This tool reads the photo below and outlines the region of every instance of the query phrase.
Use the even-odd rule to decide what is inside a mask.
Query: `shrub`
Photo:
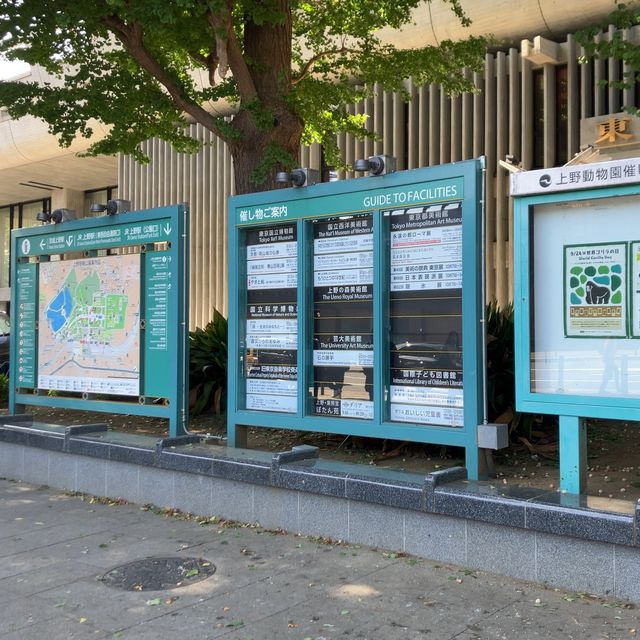
[[[8,401],[9,379],[7,374],[0,374],[0,404],[6,405]]]
[[[515,383],[514,311],[512,303],[500,308],[494,299],[486,306],[487,354],[487,396],[489,413],[488,417],[490,421],[510,424],[512,432],[517,431],[522,435],[529,436],[534,423],[540,419],[532,414],[515,412]]]
[[[203,328],[197,328],[189,333],[189,376],[190,402],[194,416],[209,408],[213,408],[216,413],[221,413],[226,406],[227,383],[228,337],[228,329],[227,320],[214,308],[213,319]]]

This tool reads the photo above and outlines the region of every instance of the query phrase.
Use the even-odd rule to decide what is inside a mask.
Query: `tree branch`
[[[137,22],[129,26],[117,16],[107,16],[102,19],[104,24],[114,33],[134,60],[164,87],[176,106],[182,111],[193,117],[195,121],[214,133],[227,143],[232,140],[217,126],[215,117],[186,96],[181,86],[172,78],[152,55],[144,45],[142,27]]]
[[[215,52],[211,52],[206,56],[194,51],[193,51],[188,54],[194,62],[203,66],[208,72],[209,83],[213,88],[215,85],[215,72],[219,62]]]
[[[215,13],[210,10],[207,14],[207,19],[212,28],[216,31],[216,37],[222,36],[226,41],[227,54],[229,65],[237,86],[241,101],[247,103],[253,102],[257,95],[257,91],[252,77],[234,30],[231,17],[233,4],[233,0],[226,0],[227,7],[225,11],[220,13]]]
[[[358,51],[347,47],[344,45],[338,49],[328,50],[320,52],[312,57],[308,60],[294,79],[292,79],[292,85],[294,86],[300,82],[310,74],[315,63],[324,58],[335,56],[345,53],[358,53]]]

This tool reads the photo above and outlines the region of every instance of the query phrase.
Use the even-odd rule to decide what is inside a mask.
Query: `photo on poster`
[[[627,244],[621,243],[610,243],[564,246],[564,275],[565,338],[585,338],[626,337],[628,333],[627,272]],[[537,282],[535,286],[544,286]]]

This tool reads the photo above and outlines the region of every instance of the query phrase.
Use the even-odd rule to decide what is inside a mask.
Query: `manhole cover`
[[[215,566],[208,560],[201,558],[169,557],[151,557],[131,562],[117,567],[102,575],[101,581],[111,587],[129,591],[150,591],[171,589],[189,585],[207,578],[215,573]]]

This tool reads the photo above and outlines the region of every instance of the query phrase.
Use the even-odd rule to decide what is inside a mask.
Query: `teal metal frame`
[[[11,311],[9,410],[11,414],[24,412],[26,406],[41,406],[168,418],[170,437],[188,434],[188,382],[189,230],[188,207],[182,204],[150,210],[139,211],[113,216],[104,216],[14,230],[11,235]],[[131,401],[98,399],[89,394],[84,397],[66,396],[61,392],[51,395],[37,387],[37,325],[38,265],[54,255],[83,252],[86,258],[95,256],[99,250],[140,246],[141,272],[140,296],[141,316],[140,362],[140,394]],[[25,302],[25,296],[35,303],[33,362],[33,380],[26,384],[14,384],[18,379],[18,347],[19,325],[18,302]],[[144,325],[147,309],[151,314],[154,296],[166,298],[166,349],[152,341],[157,340]],[[161,316],[164,305],[162,301],[154,311]],[[146,251],[158,242],[158,250]],[[19,282],[18,269],[26,279]]]
[[[469,478],[478,478],[479,455],[477,444],[477,427],[483,418],[482,333],[482,277],[481,223],[483,212],[484,159],[395,173],[379,177],[371,177],[232,197],[229,201],[229,316],[228,437],[230,446],[246,446],[247,426],[291,429],[403,440],[464,447]],[[464,427],[452,427],[392,422],[387,418],[388,376],[388,266],[389,245],[382,210],[462,200],[463,270],[462,312]],[[374,349],[373,420],[311,415],[308,411],[308,387],[312,378],[313,284],[311,225],[306,220],[372,212],[374,221],[374,285],[373,304],[374,326]],[[246,316],[246,252],[243,229],[287,222],[297,225],[298,261],[297,412],[289,414],[244,409],[244,382],[243,371]],[[446,194],[447,186],[459,195],[420,199],[420,195]],[[419,198],[406,203],[407,194]]]
[[[635,184],[626,186],[583,189],[574,191],[514,197],[514,305],[515,337],[516,403],[517,411],[559,415],[560,469],[560,491],[572,494],[582,494],[586,487],[587,465],[585,418],[601,418],[621,420],[640,420],[640,398],[614,398],[603,396],[585,396],[539,393],[531,390],[531,315],[533,300],[530,277],[533,266],[531,251],[531,228],[533,209],[536,205],[570,203],[586,200],[607,199],[625,196],[638,196],[640,201],[640,185]]]

